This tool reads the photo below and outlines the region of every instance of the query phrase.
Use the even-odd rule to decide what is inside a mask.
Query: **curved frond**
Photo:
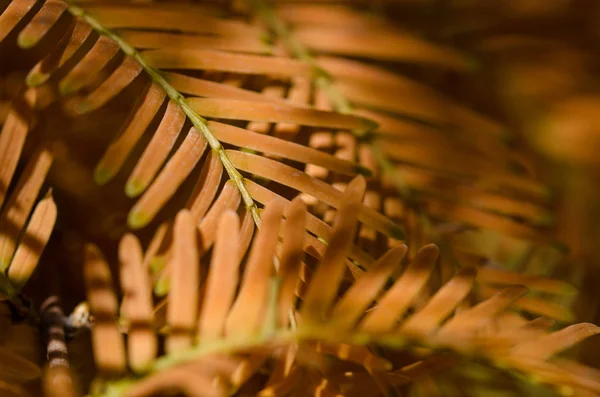
[[[423,375],[447,369],[454,361],[448,359],[483,359],[489,366],[516,371],[558,388],[570,387],[598,393],[597,376],[590,372],[585,375],[568,360],[555,358],[556,354],[597,333],[600,328],[586,324],[578,324],[556,331],[549,331],[546,320],[529,321],[512,311],[528,289],[514,284],[474,306],[469,303],[476,276],[475,269],[462,270],[439,288],[427,291],[425,287],[436,268],[438,249],[432,245],[421,248],[414,259],[399,273],[407,247],[393,248],[372,265],[349,289],[344,287],[345,258],[356,233],[356,215],[365,187],[364,179],[356,178],[347,188],[325,253],[314,269],[303,290],[294,289],[302,279],[299,271],[303,263],[300,227],[306,218],[306,207],[298,198],[284,208],[284,202],[276,199],[267,203],[263,217],[263,225],[255,239],[249,257],[241,262],[238,251],[241,240],[239,218],[229,210],[221,216],[211,262],[207,267],[197,254],[201,246],[189,212],[184,210],[177,215],[173,249],[172,286],[167,298],[167,353],[149,365],[141,382],[131,385],[127,379],[106,383],[107,393],[127,391],[127,395],[147,395],[153,390],[173,390],[219,396],[229,388],[242,391],[250,379],[258,380],[258,370],[269,372],[270,378],[262,387],[261,395],[287,395],[300,381],[316,394],[324,387],[349,395],[359,395],[367,383],[376,389],[384,384],[393,389],[406,387]],[[176,277],[179,266],[207,275],[205,286],[198,288],[197,276]],[[138,311],[148,313],[146,304],[127,299],[127,312]],[[172,338],[183,341],[191,348],[175,351],[169,348]],[[392,352],[403,353],[411,361],[394,361]],[[135,345],[131,333],[126,344],[130,354]],[[133,253],[139,266],[142,256],[137,247]],[[134,244],[135,238],[127,235],[122,244]],[[286,219],[281,241],[279,232],[283,215]],[[196,284],[193,295],[184,291]],[[139,332],[134,325],[124,332]],[[280,257],[275,254],[279,245],[282,249]],[[199,295],[199,308],[189,303],[198,300]],[[353,373],[344,380],[344,373]],[[198,389],[188,389],[188,383]]]

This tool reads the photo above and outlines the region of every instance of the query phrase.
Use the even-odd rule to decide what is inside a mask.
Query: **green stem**
[[[321,325],[314,327],[306,327],[300,331],[289,329],[278,329],[273,332],[259,332],[248,337],[240,338],[226,338],[203,344],[199,344],[192,348],[173,354],[165,355],[155,360],[147,372],[134,377],[122,378],[116,381],[109,381],[101,382],[96,385],[96,390],[92,390],[91,395],[101,397],[121,397],[138,382],[141,378],[146,377],[153,373],[166,370],[182,364],[197,360],[210,355],[230,355],[251,350],[255,348],[267,345],[274,346],[286,346],[304,341],[318,340],[328,343],[340,343],[340,336],[338,332],[326,332]],[[372,336],[359,333],[351,333],[342,338],[346,343],[364,346],[372,342]],[[394,335],[380,340],[384,345],[396,348],[402,348],[408,346],[401,337]]]
[[[80,18],[85,21],[99,34],[108,37],[118,44],[121,50],[127,55],[135,59],[142,67],[155,83],[159,85],[166,93],[170,99],[179,104],[196,129],[202,134],[213,151],[217,154],[223,165],[229,177],[233,181],[240,193],[247,210],[251,212],[255,224],[259,227],[261,223],[258,208],[252,197],[243,182],[244,178],[231,162],[219,140],[215,137],[208,126],[207,121],[192,109],[183,95],[172,86],[161,74],[158,70],[147,63],[141,53],[114,32],[104,27],[99,21],[79,7],[72,4],[72,0],[66,0],[69,5],[68,10],[73,15]]]
[[[140,374],[143,378],[153,373],[169,369],[175,366],[199,359],[206,356],[218,354],[231,355],[243,351],[247,351],[253,348],[265,345],[267,343],[292,343],[298,336],[295,332],[281,331],[274,335],[270,334],[259,333],[250,337],[237,339],[233,338],[223,339],[208,343],[198,345],[194,347],[175,354],[165,355],[155,360],[147,373]],[[99,390],[91,392],[93,396],[106,397],[115,397],[124,395],[126,391],[135,385],[140,378],[128,377],[115,381],[108,381],[98,387]]]

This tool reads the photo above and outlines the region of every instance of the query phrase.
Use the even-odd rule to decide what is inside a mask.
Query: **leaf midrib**
[[[221,143],[214,135],[208,126],[208,121],[196,113],[187,102],[184,96],[169,83],[162,75],[159,71],[147,63],[139,51],[121,38],[117,33],[105,27],[96,19],[80,7],[74,4],[73,0],[65,0],[68,5],[68,11],[74,16],[80,18],[86,22],[99,34],[109,38],[116,43],[124,54],[133,58],[139,63],[145,72],[149,75],[153,82],[160,86],[165,92],[169,98],[180,106],[197,131],[201,133],[206,140],[213,151],[217,154],[223,165],[229,177],[234,183],[240,193],[246,208],[250,212],[257,227],[260,227],[261,223],[259,211],[255,202],[245,186],[243,182],[244,178],[236,168],[228,157]]]

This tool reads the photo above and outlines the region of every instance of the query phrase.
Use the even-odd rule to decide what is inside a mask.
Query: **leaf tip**
[[[93,109],[89,102],[85,100],[81,100],[76,106],[74,106],[73,110],[76,115],[82,115],[88,113]]]
[[[145,190],[146,186],[143,182],[134,179],[127,182],[125,188],[125,192],[126,196],[130,198],[134,198],[138,196]]]
[[[101,164],[99,164],[96,168],[94,172],[94,179],[97,185],[103,185],[107,183],[112,179],[114,175],[111,171],[106,168]]]
[[[150,273],[154,276],[158,276],[161,271],[165,268],[167,260],[165,256],[161,255],[157,255],[152,258],[149,262]]]
[[[439,248],[434,244],[428,244],[419,249],[418,254],[418,255],[422,256],[426,256],[429,258],[436,259],[439,255]]]
[[[35,88],[40,86],[45,83],[48,79],[49,75],[43,73],[35,72],[37,71],[32,71],[27,75],[26,80],[26,85],[31,88]]]
[[[28,49],[34,47],[37,43],[38,42],[36,38],[28,35],[26,32],[22,32],[18,37],[17,40],[17,44],[20,48],[24,49]]]
[[[578,288],[572,284],[565,282],[562,286],[561,290],[561,294],[563,295],[570,296],[574,296],[578,294],[579,292]]]
[[[78,89],[77,87],[73,85],[67,80],[63,80],[58,84],[59,92],[61,95],[66,96],[70,95],[76,92]]]
[[[348,192],[355,192],[361,195],[361,198],[364,193],[366,189],[366,181],[363,175],[356,175],[352,180],[348,186],[347,189]]]
[[[128,216],[127,221],[128,226],[134,229],[138,229],[142,228],[147,225],[150,219],[147,215],[138,209],[134,207],[130,212]]]
[[[574,396],[575,394],[575,392],[571,386],[563,385],[559,387],[558,392],[561,396],[568,397]]]
[[[169,285],[170,287],[169,278],[165,277],[160,277],[156,283],[156,284],[154,288],[154,292],[158,297],[162,297],[167,295],[169,291]]]

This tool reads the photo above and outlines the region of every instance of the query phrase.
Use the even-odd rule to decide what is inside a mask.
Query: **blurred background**
[[[575,307],[580,320],[600,323],[600,259],[597,254],[600,238],[600,90],[598,70],[600,41],[600,2],[584,0],[555,0],[445,1],[400,1],[393,5],[375,1],[372,7],[384,7],[398,24],[411,25],[425,35],[465,49],[476,55],[477,79],[463,79],[450,75],[439,76],[439,86],[476,108],[505,121],[515,135],[512,142],[535,158],[537,175],[554,190],[554,201],[557,217],[556,234],[569,247],[568,256],[561,271],[579,285],[581,295]],[[600,365],[600,345],[596,342],[584,346],[580,353],[585,361],[596,366]],[[420,78],[432,78],[425,72]]]

